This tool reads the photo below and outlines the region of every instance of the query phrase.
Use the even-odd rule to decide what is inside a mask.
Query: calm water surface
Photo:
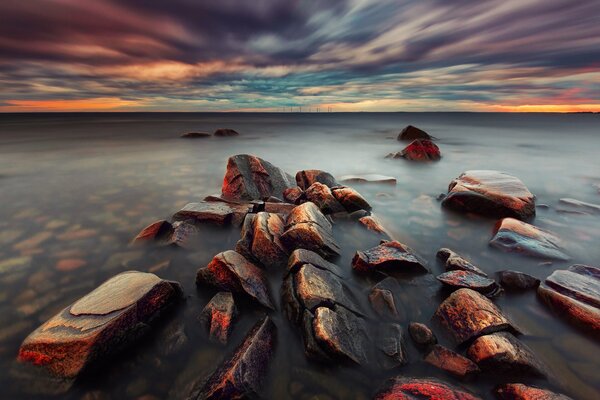
[[[227,348],[208,343],[197,317],[214,292],[194,285],[195,273],[218,252],[235,247],[239,230],[204,231],[201,245],[194,251],[166,249],[133,249],[126,246],[139,230],[157,219],[168,218],[185,204],[219,192],[228,156],[247,152],[265,159],[293,174],[300,169],[323,169],[337,176],[361,173],[377,173],[397,177],[397,186],[355,185],[395,237],[427,258],[434,275],[444,271],[434,258],[439,247],[453,248],[490,274],[503,269],[517,269],[543,279],[555,270],[576,263],[600,265],[600,216],[559,212],[558,199],[568,197],[600,204],[600,138],[600,115],[472,114],[323,114],[92,114],[0,115],[0,373],[1,398],[30,399],[14,370],[14,361],[20,342],[40,324],[114,274],[130,269],[154,272],[163,278],[181,281],[187,300],[159,323],[156,330],[137,345],[77,384],[64,398],[106,399],[176,398],[185,394],[189,383],[210,373],[238,344],[263,311],[242,303],[241,315]],[[469,169],[498,169],[519,177],[547,208],[538,208],[534,224],[560,235],[573,260],[545,265],[538,260],[502,253],[488,246],[495,220],[455,214],[441,209],[436,197],[446,191],[449,181]],[[325,367],[306,362],[299,334],[278,311],[272,316],[278,328],[278,344],[263,397],[277,399],[368,399],[388,376],[400,373],[409,376],[434,376],[462,386],[486,398],[493,398],[491,390],[499,381],[486,377],[464,384],[422,363],[419,351],[406,339],[410,363],[395,372],[375,372],[343,367]],[[553,375],[548,381],[525,381],[563,392],[577,399],[600,399],[600,346],[548,312],[531,291],[524,294],[505,294],[494,300],[526,333],[520,338],[547,364]],[[449,294],[430,275],[400,279],[405,327],[410,320],[428,323],[438,304]],[[387,153],[401,150],[402,144],[395,139],[400,128],[413,123],[438,138],[443,157],[439,163],[421,164],[383,158]],[[347,222],[336,225],[334,233],[344,251],[337,263],[346,269],[347,282],[364,302],[373,280],[352,275],[349,264],[354,251],[374,246],[379,239]],[[188,131],[211,131],[226,126],[241,132],[237,138],[179,139],[179,134]],[[183,330],[189,341],[183,351],[165,356],[168,333]],[[279,293],[281,272],[269,271],[272,293]],[[86,265],[64,266],[63,259],[82,259]]]

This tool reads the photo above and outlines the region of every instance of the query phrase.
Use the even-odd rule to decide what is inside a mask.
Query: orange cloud
[[[129,100],[108,97],[108,98],[75,99],[73,100],[9,100],[5,101],[6,105],[0,106],[0,111],[5,112],[37,112],[58,111],[67,112],[90,111],[118,111],[122,109],[129,109],[133,107],[137,108],[143,105],[143,101]]]
[[[557,113],[580,112],[600,112],[600,104],[526,104],[524,105],[490,105],[487,111],[498,112],[548,112]]]

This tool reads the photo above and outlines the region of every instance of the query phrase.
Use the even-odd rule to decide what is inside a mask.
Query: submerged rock
[[[479,293],[467,288],[454,291],[438,308],[434,316],[448,332],[458,345],[474,339],[480,336],[499,331],[506,330],[518,331],[503,313],[490,300]]]
[[[480,372],[479,367],[473,362],[467,358],[443,346],[436,344],[426,356],[424,359],[425,362],[449,373],[456,377],[466,380],[471,379],[472,377]]]
[[[222,202],[212,202],[203,201],[195,203],[188,203],[179,211],[173,215],[173,220],[178,221],[187,221],[194,224],[210,223],[218,226],[237,225],[241,224],[245,217],[252,209],[252,205],[233,204]]]
[[[380,317],[391,320],[399,320],[402,316],[398,310],[394,296],[394,292],[401,290],[397,282],[394,278],[388,277],[377,284],[372,288],[369,294],[369,301],[373,309]]]
[[[600,205],[596,204],[589,203],[574,199],[570,198],[561,198],[559,201],[562,205],[567,206],[572,209],[579,210],[584,212],[595,213],[600,213]]]
[[[437,339],[435,335],[431,329],[426,325],[421,323],[415,322],[411,322],[409,325],[409,332],[411,337],[417,346],[422,348],[426,348],[431,346],[437,343]]]
[[[330,188],[324,184],[316,182],[305,190],[304,195],[307,201],[311,202],[317,205],[324,214],[330,214],[345,211],[345,209],[339,201],[334,196]]]
[[[446,285],[457,288],[468,288],[476,291],[488,296],[493,296],[497,294],[500,289],[496,282],[493,280],[472,272],[463,270],[452,270],[437,276],[438,280]]]
[[[149,323],[179,299],[182,293],[180,283],[163,280],[153,274],[134,271],[128,271],[115,276],[53,317],[28,336],[21,345],[18,356],[20,362],[29,363],[43,368],[52,375],[64,378],[74,378],[94,364],[105,360],[126,346],[131,344],[144,332],[149,329]]]
[[[358,272],[373,272],[377,271],[400,272],[429,272],[424,262],[407,246],[397,241],[383,241],[380,245],[365,251],[357,251],[352,260],[352,268]]]
[[[436,161],[440,159],[441,155],[439,147],[430,140],[414,140],[400,152],[393,155],[393,158],[398,158],[402,157],[408,160],[417,161]]]
[[[534,289],[538,287],[540,283],[540,280],[529,275],[521,272],[509,270],[499,272],[499,277],[500,283],[504,289],[509,290],[521,290]]]
[[[234,320],[237,315],[237,310],[233,296],[230,292],[219,292],[214,296],[201,312],[200,321],[208,332],[210,340],[216,342],[223,344],[227,344],[233,327]]]
[[[227,168],[222,187],[222,196],[228,199],[248,201],[253,200],[259,200],[273,196],[279,198],[283,198],[283,190],[296,186],[293,179],[290,175],[266,161],[260,158],[251,155],[243,154],[233,156],[228,159]]]
[[[428,133],[412,125],[407,125],[399,134],[397,140],[407,141],[411,141],[417,139],[425,139],[429,140],[433,139]]]
[[[303,190],[307,189],[315,183],[320,183],[325,185],[330,188],[335,187],[339,185],[334,177],[330,173],[320,170],[303,170],[297,172],[295,177],[297,185]]]
[[[520,383],[509,383],[496,387],[495,392],[496,396],[501,400],[573,400],[565,395],[555,393],[547,390],[525,385]]]
[[[211,136],[211,134],[206,132],[189,132],[181,134],[180,138],[206,138]]]
[[[471,272],[479,275],[484,277],[488,277],[486,273],[453,251],[449,249],[445,248],[441,248],[436,254],[439,259],[445,263],[445,267],[446,271],[454,271],[459,270]]]
[[[480,214],[485,216],[501,218],[506,217],[511,217],[523,220],[531,218],[535,215],[535,198],[523,183],[517,178],[502,172],[489,170],[471,170],[463,173],[450,183],[447,196],[442,201],[443,206],[459,211]]]
[[[376,217],[372,215],[364,216],[359,218],[358,220],[360,224],[370,231],[377,233],[386,237],[390,238],[389,234]]]
[[[364,183],[383,184],[396,185],[397,181],[395,177],[388,176],[377,174],[363,174],[359,175],[346,175],[339,178],[340,182],[345,183]]]
[[[346,211],[351,213],[355,211],[362,210],[370,211],[371,207],[369,203],[355,190],[349,187],[337,187],[332,189],[333,196],[334,196],[340,204],[344,207]]]
[[[288,257],[287,252],[280,241],[280,237],[283,233],[284,229],[284,222],[279,214],[264,212],[260,212],[257,214],[249,214],[247,215],[242,228],[242,237],[236,246],[236,251],[247,258],[255,260],[267,267],[281,267],[286,264]]]
[[[238,132],[232,129],[226,128],[219,128],[214,132],[214,136],[219,137],[223,137],[238,136],[239,134]]]
[[[550,232],[541,229],[513,218],[504,218],[496,225],[494,236],[490,241],[490,245],[507,252],[513,252],[527,256],[547,259],[566,260],[571,258],[562,251],[560,239]]]
[[[253,264],[240,254],[231,250],[217,254],[207,266],[198,270],[196,280],[196,284],[207,284],[218,288],[222,290],[245,294],[267,308],[274,309],[267,279],[261,269]]]
[[[449,384],[430,378],[411,378],[403,376],[397,376],[386,383],[385,388],[375,395],[374,400],[410,400],[414,399],[425,400],[479,400],[479,397],[475,396],[468,392],[457,388]]]

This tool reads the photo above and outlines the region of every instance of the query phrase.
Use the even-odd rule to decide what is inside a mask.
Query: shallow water
[[[115,399],[134,399],[149,394],[161,399],[184,394],[189,383],[212,371],[217,363],[231,353],[263,311],[245,304],[229,345],[225,348],[208,343],[196,317],[215,292],[194,286],[195,272],[217,253],[234,247],[240,232],[236,229],[204,232],[202,246],[195,251],[164,249],[131,249],[127,245],[140,229],[158,219],[167,218],[184,205],[219,192],[228,156],[240,153],[255,154],[292,173],[302,169],[323,169],[337,176],[361,173],[377,173],[397,177],[398,186],[354,184],[393,235],[425,257],[434,275],[444,271],[434,258],[439,247],[448,247],[464,255],[489,274],[505,269],[519,270],[543,279],[555,270],[575,263],[600,264],[600,216],[559,212],[559,199],[566,196],[598,205],[600,177],[600,117],[596,115],[427,113],[335,114],[90,114],[0,115],[0,360],[0,384],[7,399],[32,398],[12,371],[18,346],[31,330],[114,274],[129,269],[152,271],[163,278],[181,281],[188,298],[157,325],[157,329],[136,346],[80,381],[65,397],[74,399],[99,394]],[[442,210],[436,196],[445,192],[450,181],[467,169],[499,169],[519,177],[547,208],[538,208],[534,224],[557,233],[573,260],[546,265],[535,259],[502,253],[488,246],[495,220],[456,214]],[[420,362],[421,355],[406,337],[410,363],[394,373],[315,365],[305,359],[299,334],[278,311],[272,315],[278,328],[278,345],[264,392],[264,398],[368,399],[388,377],[398,373],[409,376],[434,376],[469,389],[485,398],[493,398],[491,390],[499,381],[486,377],[464,384]],[[531,291],[524,294],[505,293],[494,301],[526,332],[521,337],[554,374],[548,381],[526,381],[563,392],[578,400],[600,398],[600,345],[548,312]],[[430,276],[412,276],[400,280],[405,313],[404,328],[411,321],[429,322],[438,304],[449,294]],[[386,154],[401,150],[402,144],[395,139],[399,130],[407,124],[417,125],[438,138],[443,157],[439,163],[420,164],[384,158]],[[367,289],[376,281],[352,274],[349,261],[356,250],[374,246],[379,238],[350,223],[339,223],[334,233],[344,251],[337,263],[347,271],[346,278],[366,310]],[[187,350],[168,357],[163,356],[161,346],[169,330],[182,324],[189,339]],[[239,130],[240,137],[184,140],[178,134],[194,130],[211,132],[220,126]],[[279,293],[281,272],[269,271],[272,293]],[[83,259],[87,264],[69,269],[59,264],[60,259]]]

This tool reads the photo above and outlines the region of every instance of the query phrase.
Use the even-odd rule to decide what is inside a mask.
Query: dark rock
[[[233,296],[230,292],[218,292],[203,309],[200,317],[200,321],[208,332],[210,340],[216,342],[223,344],[227,344],[232,330],[234,321],[237,315],[237,310]]]
[[[287,202],[294,204],[300,204],[304,198],[304,192],[301,188],[296,186],[297,187],[294,187],[288,188],[283,191],[283,199]]]
[[[225,291],[230,291],[236,293],[244,293],[262,305],[269,308],[274,309],[269,288],[268,282],[261,269],[253,264],[240,254],[231,250],[217,254],[207,266],[198,270],[196,280],[197,284],[207,284],[218,288]]]
[[[524,273],[516,271],[507,270],[499,272],[499,277],[500,283],[504,289],[509,290],[521,290],[534,289],[538,287],[540,283],[540,280]]]
[[[247,258],[255,260],[267,267],[281,267],[286,264],[288,257],[287,252],[280,241],[280,237],[284,229],[284,222],[280,215],[274,213],[260,212],[257,214],[248,214],[242,228],[242,237],[236,246],[236,251]]]
[[[167,244],[170,240],[173,230],[171,223],[165,220],[160,220],[153,223],[146,227],[132,240],[132,244],[144,244],[152,242],[153,243],[160,243]]]
[[[182,320],[173,319],[159,335],[157,339],[159,355],[169,357],[181,352],[189,345],[189,339],[185,331],[185,326]]]
[[[339,178],[342,183],[364,183],[383,184],[396,185],[397,181],[395,177],[381,175],[377,174],[363,174],[361,175],[346,175]]]
[[[330,214],[346,210],[335,197],[334,197],[330,188],[324,184],[316,182],[305,190],[304,195],[307,201],[311,202],[318,206],[321,211],[325,214]]]
[[[409,332],[411,337],[417,346],[424,348],[429,347],[437,343],[437,339],[434,333],[429,327],[424,324],[415,322],[411,322],[409,325]]]
[[[316,182],[323,184],[331,188],[339,185],[333,176],[327,172],[319,170],[303,170],[296,173],[296,183],[302,190],[306,190]]]
[[[414,399],[425,400],[479,400],[479,398],[467,392],[450,385],[431,378],[411,378],[403,376],[397,376],[386,383],[385,388],[375,395],[374,400],[410,400]]]
[[[414,140],[400,152],[395,154],[392,158],[397,158],[401,157],[408,160],[417,161],[436,161],[440,159],[441,155],[439,147],[430,140]]]
[[[504,218],[496,225],[494,236],[490,241],[490,245],[507,252],[512,252],[532,257],[547,259],[567,260],[571,258],[562,251],[560,239],[550,232],[541,229],[513,218]]]
[[[457,344],[461,344],[474,339],[480,336],[499,331],[506,330],[518,331],[516,329],[504,314],[488,299],[479,293],[467,288],[454,291],[438,308],[435,314],[435,318],[445,327]]]
[[[195,224],[210,223],[221,226],[231,225],[231,224],[239,226],[245,217],[252,209],[252,205],[238,205],[221,202],[210,202],[203,201],[196,203],[189,203],[172,216],[175,221],[187,221]]]
[[[283,191],[288,188],[296,187],[291,176],[268,162],[255,156],[244,154],[232,156],[228,159],[227,168],[222,187],[222,196],[229,199],[238,200],[259,200],[273,196],[283,199]]]
[[[392,320],[399,320],[403,316],[399,311],[395,301],[394,292],[398,292],[401,290],[395,278],[389,277],[374,285],[369,294],[369,301],[372,307],[379,316],[385,319]]]
[[[214,136],[221,137],[227,137],[234,136],[238,136],[239,134],[238,132],[232,129],[224,128],[219,128],[221,129],[217,129],[214,133]]]
[[[550,391],[518,383],[509,383],[497,387],[494,391],[499,400],[572,400],[571,398],[564,395],[555,393]]]
[[[413,251],[407,246],[397,241],[383,241],[380,245],[365,251],[357,251],[352,260],[352,266],[355,271],[360,272],[388,271],[393,272],[429,272],[423,261],[415,255]]]
[[[359,223],[367,229],[371,231],[385,236],[389,238],[390,236],[386,230],[381,224],[377,218],[373,216],[364,216],[358,219]]]
[[[492,279],[487,278],[469,271],[459,270],[452,270],[454,271],[449,271],[437,276],[438,280],[446,285],[457,288],[468,288],[476,291],[488,296],[492,296],[498,293],[500,289],[496,282]]]
[[[385,323],[379,325],[379,335],[380,339],[378,341],[377,347],[385,356],[382,361],[384,369],[389,369],[396,368],[407,363],[408,361],[407,354],[404,345],[404,340],[401,326],[396,323]]]
[[[443,206],[459,211],[480,214],[485,216],[501,218],[506,217],[511,217],[523,220],[533,217],[535,213],[535,198],[521,181],[517,178],[502,172],[487,170],[473,170],[464,172],[450,183],[447,195],[442,202]]]
[[[511,334],[507,332],[500,332],[492,334],[481,336],[472,343],[467,352],[468,357],[479,365],[482,370],[496,374],[503,374],[522,377],[523,375],[538,376],[546,376],[545,369],[535,357],[530,349]]]
[[[18,356],[20,362],[29,363],[42,368],[52,375],[64,378],[74,378],[93,364],[104,361],[123,348],[131,344],[149,328],[149,323],[180,298],[182,293],[179,283],[163,280],[152,274],[133,271],[128,271],[115,276],[53,317],[28,336],[21,345]]]
[[[457,270],[468,271],[479,275],[485,277],[489,276],[486,273],[453,251],[449,249],[445,248],[441,248],[437,253],[438,258],[445,263],[445,267],[446,271],[453,271]]]
[[[352,212],[360,210],[365,210],[370,211],[371,207],[367,201],[355,190],[349,187],[337,187],[332,189],[333,195],[338,201],[348,212]]]
[[[304,264],[310,264],[317,268],[326,270],[340,277],[343,275],[342,269],[337,265],[325,260],[318,254],[312,251],[304,249],[297,249],[292,252],[288,260],[288,272],[293,273],[297,272]]]
[[[208,379],[201,389],[192,393],[188,399],[205,400],[209,399],[218,400],[258,398],[264,381],[269,369],[270,362],[274,352],[276,337],[276,327],[268,316],[256,324],[236,350],[232,357],[222,364]]]
[[[181,138],[204,138],[209,137],[212,135],[210,133],[204,132],[189,132],[181,134]]]
[[[194,243],[197,238],[199,234],[199,230],[197,226],[187,222],[188,221],[177,221],[172,224],[173,228],[173,232],[169,241],[169,243],[185,249],[191,249],[194,247]]]
[[[445,347],[436,344],[426,356],[424,361],[461,379],[467,380],[472,378],[472,377],[480,372],[479,367],[469,359]]]
[[[411,141],[417,139],[425,139],[429,140],[433,139],[429,134],[422,130],[412,125],[408,125],[400,132],[397,139],[404,141]]]

